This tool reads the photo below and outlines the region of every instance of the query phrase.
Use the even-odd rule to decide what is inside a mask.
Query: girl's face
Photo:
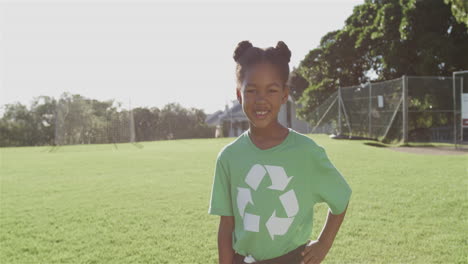
[[[275,65],[268,63],[261,63],[250,66],[247,70],[242,84],[240,90],[237,90],[237,97],[241,105],[242,103],[243,110],[250,122],[250,124],[258,128],[265,128],[270,127],[278,122],[277,117],[281,107],[281,105],[287,101],[289,90],[283,83],[278,70]]]

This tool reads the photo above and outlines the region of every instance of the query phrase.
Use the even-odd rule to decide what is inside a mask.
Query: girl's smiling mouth
[[[262,119],[266,117],[266,115],[271,111],[267,110],[265,111],[255,111],[255,114],[257,118]]]

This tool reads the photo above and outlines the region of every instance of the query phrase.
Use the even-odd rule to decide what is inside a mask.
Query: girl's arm
[[[235,252],[234,251],[232,245],[232,233],[234,229],[234,216],[221,216],[220,221],[218,233],[218,242],[219,264],[232,264],[233,262]]]
[[[348,206],[347,205],[344,211],[344,212],[338,215],[333,215],[329,209],[326,222],[319,236],[318,241],[320,241],[331,247],[338,231],[343,221]]]
[[[317,264],[321,263],[327,254],[331,247],[338,231],[343,221],[348,206],[348,204],[342,214],[337,215],[333,215],[329,209],[325,225],[324,226],[318,239],[314,241],[310,241],[302,253],[303,258],[303,262],[300,264]]]

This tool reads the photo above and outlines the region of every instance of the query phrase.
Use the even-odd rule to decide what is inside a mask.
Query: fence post
[[[462,143],[463,145],[463,132],[464,128],[462,114],[462,108],[460,105],[460,135],[458,139],[456,140],[458,145],[458,141],[459,139]],[[464,82],[463,84],[464,79],[463,76],[460,80],[460,101],[463,105],[462,99],[463,101]],[[458,132],[457,135],[458,137]]]
[[[368,81],[369,93],[369,102],[368,119],[368,134],[369,138],[372,138],[371,134],[372,132],[372,120],[371,122],[372,114],[371,116],[372,107],[371,102],[372,104],[372,100],[371,95],[372,97],[371,88],[372,88],[371,85],[370,81]]]
[[[453,72],[452,77],[452,81],[453,99],[453,128],[454,142],[455,150],[457,147],[457,140],[456,125],[457,121],[456,120],[456,88],[455,90],[456,84],[456,72]],[[463,127],[462,128],[463,130]]]
[[[338,89],[338,135],[342,135],[342,129],[341,112],[341,86],[339,86]]]
[[[403,143],[407,143],[408,141],[408,88],[407,86],[408,84],[406,75],[403,75],[402,78],[402,86],[403,100],[402,104],[403,112],[402,110],[403,116],[402,115],[403,122]]]

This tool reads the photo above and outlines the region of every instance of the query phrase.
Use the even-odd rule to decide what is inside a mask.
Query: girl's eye
[[[277,90],[275,90],[271,89],[270,92],[277,92]]]

